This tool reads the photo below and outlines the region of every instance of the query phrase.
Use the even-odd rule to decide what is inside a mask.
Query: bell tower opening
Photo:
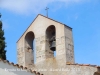
[[[51,49],[51,53],[52,52],[54,57],[56,57],[56,29],[54,25],[52,25],[48,27],[46,31],[46,36],[48,40],[49,45],[48,49],[49,48],[50,51]]]
[[[31,31],[27,33],[25,37],[25,48],[26,46],[25,53],[25,61],[27,65],[31,65],[36,62],[34,60],[35,57],[34,50],[35,50],[34,48],[35,46],[34,47],[35,44],[35,40],[34,42],[35,38],[34,33]]]
[[[34,61],[34,65],[36,62],[36,39],[34,37],[33,44],[33,48],[34,52],[33,50],[33,55],[34,59],[33,57]]]

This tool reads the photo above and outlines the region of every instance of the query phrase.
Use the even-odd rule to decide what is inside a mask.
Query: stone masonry
[[[31,24],[26,30],[23,34],[19,39],[17,42],[17,50],[18,64],[25,66],[34,70],[37,70],[45,75],[100,75],[100,67],[94,66],[81,65],[75,64],[74,53],[74,46],[73,41],[72,28],[66,25],[49,18],[39,14]],[[56,33],[55,37],[56,35],[56,57],[54,57],[54,51],[50,50],[49,40],[52,36],[51,35],[52,32],[54,32]],[[34,52],[33,47],[33,40],[36,40],[36,54]],[[36,58],[36,60],[34,60],[34,54],[35,54]],[[33,62],[35,61],[36,63]]]

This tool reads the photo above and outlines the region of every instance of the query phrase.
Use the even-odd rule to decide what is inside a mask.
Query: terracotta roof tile
[[[19,67],[23,69],[24,68],[22,65]]]
[[[24,67],[24,69],[29,69],[26,67]]]
[[[97,65],[91,65],[89,66],[96,67],[97,67]]]
[[[66,65],[75,65],[84,66],[88,66],[93,67],[100,68],[100,66],[87,64],[78,64],[76,63],[72,64],[67,62]]]
[[[9,63],[12,64],[14,67],[14,63],[13,62]]]
[[[100,66],[97,66],[97,68],[100,68]]]
[[[33,72],[30,68],[28,71],[32,73],[33,73]]]
[[[38,75],[40,75],[39,71],[37,74]]]
[[[36,71],[32,71],[35,73],[36,75]]]
[[[14,66],[17,66],[19,69],[19,64],[15,64]]]
[[[71,63],[69,62],[67,62],[67,65],[71,65]]]
[[[5,63],[9,63],[7,64],[12,65],[18,68],[26,69],[28,72],[34,73],[39,75],[43,75],[44,74],[40,74],[39,72],[35,73],[37,72],[31,69],[26,68],[28,67],[22,67],[24,66],[17,64],[12,63],[14,62],[9,62],[8,60],[4,60],[0,59],[0,61],[4,62]]]
[[[2,60],[5,64],[6,62],[9,63],[9,61],[7,60]]]

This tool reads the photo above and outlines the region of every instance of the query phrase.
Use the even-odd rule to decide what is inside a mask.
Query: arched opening
[[[25,37],[25,48],[26,46],[25,54],[26,64],[31,65],[34,63],[35,63],[35,37],[33,32],[31,31],[27,33]]]
[[[46,31],[46,37],[48,40],[49,46],[48,49],[49,47],[49,51],[50,49],[53,53],[54,58],[56,55],[56,29],[54,25],[52,25],[48,27]]]
[[[33,50],[33,42],[35,37],[33,32],[28,32],[26,35],[25,39],[27,44],[26,44],[28,48]]]
[[[36,39],[34,37],[33,44],[33,52],[34,50],[33,54],[34,60],[34,65],[36,61]]]

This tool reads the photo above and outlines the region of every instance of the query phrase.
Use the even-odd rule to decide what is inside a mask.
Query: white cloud
[[[12,12],[22,14],[31,13],[29,12],[33,13],[37,13],[44,9],[45,9],[45,8],[48,4],[52,4],[53,5],[57,4],[57,5],[56,7],[59,6],[57,7],[62,8],[60,7],[64,4],[67,5],[71,3],[79,3],[87,0],[1,0],[0,4],[0,8],[12,11]],[[58,6],[60,3],[61,4],[62,2],[63,4],[62,5]],[[55,3],[58,2],[59,4]],[[57,9],[59,8],[55,8],[56,9]]]

